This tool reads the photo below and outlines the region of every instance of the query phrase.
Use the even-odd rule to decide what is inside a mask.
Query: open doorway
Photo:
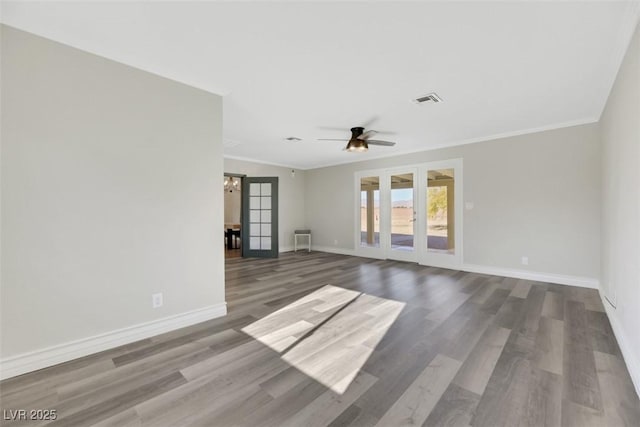
[[[233,258],[242,256],[242,226],[242,191],[244,175],[225,173],[224,176],[224,236],[225,258]]]

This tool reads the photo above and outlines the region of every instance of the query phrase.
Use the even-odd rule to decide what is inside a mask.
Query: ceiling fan
[[[350,140],[342,139],[317,139],[321,141],[348,141],[348,142],[344,150],[351,152],[364,152],[368,151],[368,146],[373,145],[386,146],[390,147],[395,145],[395,142],[385,141],[382,140],[368,139],[377,133],[375,130],[364,131],[364,127],[354,127],[350,129],[352,134]]]

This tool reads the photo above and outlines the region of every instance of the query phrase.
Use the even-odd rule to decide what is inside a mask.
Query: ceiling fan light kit
[[[371,130],[364,132],[364,127],[353,127],[351,130],[352,135],[343,151],[354,152],[364,152],[368,151],[370,145],[375,145],[391,147],[395,145],[395,142],[369,139],[369,138],[379,132]],[[318,139],[324,141],[346,141],[339,139]]]
[[[357,139],[351,139],[348,143],[346,147],[346,151],[351,152],[364,152],[368,151],[368,145],[365,141]]]

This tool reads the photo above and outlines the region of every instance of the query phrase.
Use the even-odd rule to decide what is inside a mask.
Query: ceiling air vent
[[[438,103],[442,102],[442,98],[441,98],[435,93],[430,93],[426,95],[413,100],[412,101],[417,104],[428,103]]]

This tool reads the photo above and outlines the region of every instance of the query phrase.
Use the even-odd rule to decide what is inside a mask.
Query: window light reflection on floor
[[[404,307],[406,303],[378,297],[331,285],[327,285],[245,327],[242,331],[280,354],[282,359],[297,369],[339,394],[343,394],[354,379],[386,332],[396,319]]]

